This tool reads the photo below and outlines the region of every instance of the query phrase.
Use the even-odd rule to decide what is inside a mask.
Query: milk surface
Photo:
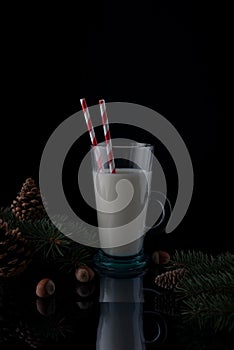
[[[98,172],[93,172],[94,185],[99,231],[99,237],[101,246],[104,252],[110,255],[117,256],[129,256],[138,254],[143,245],[147,207],[151,181],[152,172],[148,172],[140,169],[131,169],[116,169],[116,174],[112,174],[108,171]],[[117,246],[118,239],[122,240],[121,245]],[[129,243],[124,242],[129,240],[130,239]]]

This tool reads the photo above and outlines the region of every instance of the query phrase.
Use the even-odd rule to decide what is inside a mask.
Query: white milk
[[[95,194],[97,211],[97,215],[99,230],[99,237],[102,250],[109,255],[120,256],[129,256],[138,254],[143,245],[148,198],[150,189],[151,179],[152,172],[148,172],[140,169],[117,169],[116,174],[112,174],[107,171],[97,173],[93,172]]]

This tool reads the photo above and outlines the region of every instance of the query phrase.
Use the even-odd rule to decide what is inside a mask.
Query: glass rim
[[[149,148],[153,149],[154,147],[154,145],[147,143],[132,143],[134,144],[126,145],[113,145],[112,143],[112,148],[115,149],[119,148],[119,149],[140,148]],[[98,147],[102,148],[106,148],[106,143],[102,142],[104,143],[102,143],[95,145],[91,145],[91,147],[92,149]]]

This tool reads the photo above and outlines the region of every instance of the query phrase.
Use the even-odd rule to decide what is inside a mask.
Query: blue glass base
[[[121,257],[111,256],[106,254],[100,249],[95,255],[93,260],[94,264],[94,269],[101,275],[105,275],[120,278],[136,276],[140,275],[145,273],[147,269],[149,261],[149,256],[145,255],[143,249],[138,255],[126,257]]]

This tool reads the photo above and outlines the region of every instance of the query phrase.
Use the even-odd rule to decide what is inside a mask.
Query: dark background
[[[88,1],[68,10],[57,4],[54,8],[25,8],[16,6],[3,11],[3,29],[1,74],[2,78],[1,149],[0,206],[7,206],[15,197],[25,179],[32,176],[38,182],[38,172],[41,154],[50,135],[61,122],[80,109],[80,98],[85,96],[89,105],[96,104],[99,98],[104,98],[108,102],[118,101],[142,104],[155,110],[164,116],[173,124],[185,141],[193,162],[195,177],[194,193],[191,205],[183,221],[172,234],[159,240],[156,244],[171,249],[184,247],[215,251],[222,251],[233,248],[229,233],[222,230],[222,219],[218,214],[220,207],[220,188],[217,173],[216,138],[216,79],[220,69],[217,60],[217,33],[216,13],[214,6],[200,4],[196,1],[182,2],[152,1],[147,0],[139,3],[135,2],[104,2],[92,3]],[[164,161],[164,171],[172,181],[169,162]]]

